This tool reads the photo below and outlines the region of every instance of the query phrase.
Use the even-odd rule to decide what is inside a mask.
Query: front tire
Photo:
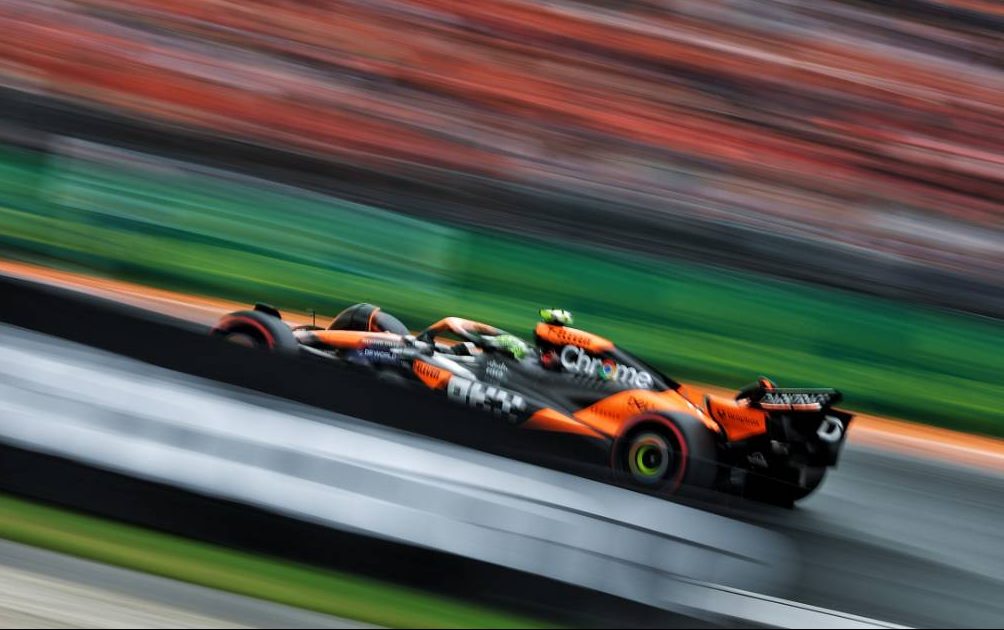
[[[212,331],[212,335],[233,343],[247,347],[267,349],[282,353],[296,353],[299,344],[291,329],[281,319],[259,311],[237,311],[224,316]]]

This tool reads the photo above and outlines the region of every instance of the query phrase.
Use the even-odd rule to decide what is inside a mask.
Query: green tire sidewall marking
[[[637,481],[645,483],[653,483],[658,481],[669,471],[673,456],[672,447],[663,437],[653,433],[647,433],[639,436],[632,444],[628,454],[628,466],[631,473]],[[646,458],[650,458],[654,454],[658,457],[653,465],[646,462]]]
[[[635,458],[636,467],[640,473],[646,476],[653,476],[659,472],[658,466],[652,467],[645,464],[644,460],[646,455],[653,451],[658,451],[658,448],[652,444],[645,444],[639,448]]]

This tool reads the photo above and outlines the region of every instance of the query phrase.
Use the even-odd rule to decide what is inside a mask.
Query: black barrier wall
[[[367,370],[308,356],[285,356],[244,348],[210,337],[208,329],[193,323],[73,291],[0,276],[0,321],[129,357],[164,368],[264,393],[388,426],[607,481],[609,454],[590,441],[573,437],[518,430],[486,414],[479,414],[435,397],[420,388],[380,381]]]

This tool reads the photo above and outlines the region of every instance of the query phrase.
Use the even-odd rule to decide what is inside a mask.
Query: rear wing
[[[764,388],[751,392],[749,398],[750,405],[769,411],[820,411],[839,403],[842,399],[842,394],[837,390],[830,388]]]

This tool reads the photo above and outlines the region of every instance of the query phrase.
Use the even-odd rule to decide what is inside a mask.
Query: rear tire
[[[236,312],[224,316],[213,330],[212,335],[233,343],[247,347],[267,349],[282,353],[295,353],[298,349],[299,344],[291,329],[280,319],[262,312],[249,310]]]
[[[761,475],[751,475],[747,482],[745,495],[749,498],[773,505],[792,509],[796,502],[807,497],[819,487],[824,479],[826,471],[826,467],[808,467],[805,471],[804,485],[799,485],[795,479],[787,480]]]
[[[673,494],[686,489],[698,489],[705,490],[714,487],[717,474],[717,452],[714,437],[704,425],[691,418],[673,418],[661,416],[650,416],[637,419],[633,427],[614,445],[613,464],[615,473],[622,482],[631,487],[666,494]]]

